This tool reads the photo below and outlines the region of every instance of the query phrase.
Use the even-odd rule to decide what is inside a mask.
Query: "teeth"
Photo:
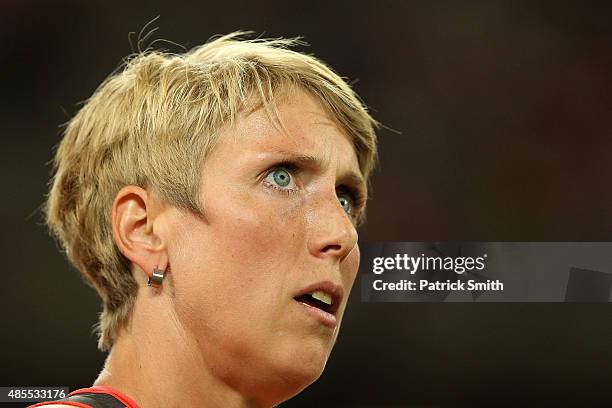
[[[316,291],[310,294],[313,298],[318,300],[328,305],[332,305],[332,299],[331,295],[319,290]]]

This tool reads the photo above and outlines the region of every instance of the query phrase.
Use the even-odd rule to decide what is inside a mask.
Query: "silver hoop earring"
[[[164,278],[165,270],[161,270],[156,267],[153,270],[152,276],[149,277],[147,285],[150,286],[157,288],[161,287]]]

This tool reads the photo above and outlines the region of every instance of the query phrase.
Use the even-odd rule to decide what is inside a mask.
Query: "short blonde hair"
[[[131,272],[131,262],[120,252],[113,239],[111,223],[111,206],[119,190],[127,184],[155,189],[166,202],[200,215],[204,213],[198,200],[198,190],[202,163],[215,144],[220,128],[235,122],[238,113],[254,98],[270,112],[274,111],[274,99],[279,91],[297,86],[314,94],[352,138],[362,174],[368,180],[376,161],[376,121],[369,115],[365,106],[343,79],[316,58],[288,49],[296,41],[287,39],[243,40],[238,32],[214,39],[183,54],[149,51],[141,52],[125,62],[120,70],[108,77],[68,123],[54,159],[54,174],[45,207],[46,221],[52,234],[58,239],[68,258],[100,296],[104,305],[97,324],[99,349],[108,350],[129,320],[137,292],[137,284]]]

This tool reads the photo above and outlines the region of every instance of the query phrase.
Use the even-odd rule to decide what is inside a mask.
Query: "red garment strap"
[[[106,386],[91,386],[93,387],[78,389],[68,394],[68,397],[76,395],[89,393],[98,394],[107,394],[111,395],[122,403],[128,408],[139,408],[139,406],[130,398],[114,388]],[[79,407],[82,408],[92,408],[88,405],[83,403],[72,401],[63,401],[52,401],[39,403],[31,406],[29,408],[41,407],[46,405],[55,404],[61,404]]]

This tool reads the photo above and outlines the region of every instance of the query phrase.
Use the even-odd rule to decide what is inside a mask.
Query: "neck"
[[[181,326],[173,312],[172,303],[162,296],[147,299],[147,312],[143,313],[138,300],[135,305],[129,329],[123,331],[118,337],[108,357],[104,368],[94,384],[113,387],[134,400],[141,408],[176,407],[194,406],[203,407],[253,407],[257,405],[223,382],[208,369],[195,339]],[[139,293],[137,299],[143,298],[144,293]]]

